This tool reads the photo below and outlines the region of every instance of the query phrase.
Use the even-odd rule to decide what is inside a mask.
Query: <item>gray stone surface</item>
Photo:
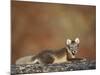
[[[23,64],[19,65],[21,64],[17,65],[11,65],[11,71],[12,75],[19,74],[28,74],[39,73],[54,72],[58,72],[69,71],[84,70],[96,69],[96,61],[94,60],[91,61],[87,60],[85,61],[73,61],[72,63],[68,63],[54,64],[43,65],[39,64],[32,64],[34,65],[30,64]]]

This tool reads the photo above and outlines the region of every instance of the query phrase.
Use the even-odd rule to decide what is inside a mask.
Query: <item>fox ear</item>
[[[79,44],[80,42],[79,38],[77,38],[76,37],[75,42]]]
[[[67,45],[71,44],[71,40],[69,39],[67,39],[66,42]]]

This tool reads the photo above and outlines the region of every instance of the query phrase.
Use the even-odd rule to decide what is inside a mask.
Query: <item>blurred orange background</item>
[[[11,44],[12,54],[11,59],[12,57],[12,63],[14,64],[17,59],[24,56],[31,55],[35,54],[46,49],[50,49],[55,50],[65,47],[65,41],[67,38],[74,39],[77,37],[79,37],[80,41],[80,49],[77,55],[77,57],[85,57],[91,60],[96,59],[96,6],[80,5],[63,4],[49,3],[31,2],[16,1],[12,1],[11,4]]]

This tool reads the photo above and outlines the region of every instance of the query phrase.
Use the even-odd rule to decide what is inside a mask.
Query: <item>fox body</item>
[[[54,51],[50,50],[46,50],[37,54],[37,55],[26,57],[24,57],[20,59],[15,63],[18,64],[33,64],[37,63],[42,64],[49,64],[58,63],[67,62],[77,59],[77,60],[81,60],[81,58],[76,58],[75,56],[77,53],[79,49],[79,45],[80,41],[79,38],[77,38],[74,40],[67,39],[65,43],[65,47],[61,49]]]

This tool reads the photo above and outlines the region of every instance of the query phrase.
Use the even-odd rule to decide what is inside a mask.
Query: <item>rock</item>
[[[68,63],[54,64],[43,65],[39,64],[21,64],[17,65],[19,64],[15,65],[11,65],[11,71],[12,75],[19,74],[25,74],[40,73],[55,72],[71,71],[81,70],[85,70],[96,69],[96,61],[94,60],[89,61],[91,60],[85,60],[87,61],[75,61],[71,63]]]

